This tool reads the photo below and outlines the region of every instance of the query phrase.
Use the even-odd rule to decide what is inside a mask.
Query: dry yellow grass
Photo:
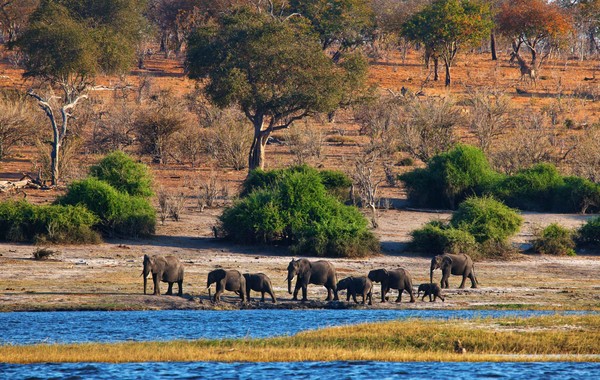
[[[380,361],[547,361],[556,360],[558,354],[561,361],[600,361],[600,315],[587,316],[553,316],[522,319],[512,318],[501,319],[455,320],[449,322],[437,321],[412,320],[339,327],[301,333],[295,336],[265,339],[213,340],[102,344],[0,346],[0,362],[21,363],[48,362],[111,362],[188,361],[222,361],[226,362],[249,361],[255,362],[359,360]],[[455,354],[453,348],[458,339],[466,349],[467,354]]]

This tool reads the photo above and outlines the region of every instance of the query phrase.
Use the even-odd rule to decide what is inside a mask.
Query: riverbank
[[[409,319],[409,320],[336,327],[300,333],[294,336],[263,339],[239,339],[99,344],[90,343],[86,344],[14,346],[0,346],[0,362],[12,363],[73,362],[102,362],[113,363],[136,362],[175,362],[207,361],[236,362],[349,361],[464,361],[468,362],[571,361],[600,362],[600,315],[554,315],[546,317],[457,320],[452,321]],[[457,346],[464,349],[464,353],[456,353]]]
[[[215,240],[210,237],[220,209],[212,209],[201,213],[188,210],[182,215],[182,221],[160,225],[155,238],[140,240],[114,240],[97,245],[81,246],[50,246],[56,253],[50,260],[38,261],[33,259],[33,252],[40,247],[20,244],[0,244],[0,311],[105,310],[163,310],[265,308],[363,308],[346,302],[345,293],[340,293],[340,303],[327,303],[325,287],[309,285],[307,303],[294,302],[287,292],[286,269],[291,258],[283,248],[241,246]],[[457,289],[461,279],[455,275],[450,278],[450,289],[445,290],[447,301],[409,303],[408,294],[404,294],[402,303],[380,303],[380,286],[376,283],[372,308],[427,309],[519,309],[558,310],[600,310],[600,256],[595,252],[580,252],[577,257],[562,257],[520,254],[514,261],[481,261],[474,265],[480,288]],[[430,258],[402,252],[402,248],[408,241],[410,232],[432,219],[444,220],[450,214],[389,210],[381,213],[377,231],[384,249],[382,255],[360,259],[329,259],[336,267],[338,279],[353,275],[366,275],[371,269],[404,267],[412,274],[414,286],[429,281]],[[215,268],[236,269],[243,273],[265,273],[271,278],[278,301],[276,305],[256,301],[259,294],[252,292],[253,301],[241,307],[239,297],[229,292],[224,293],[221,304],[211,304],[206,289],[206,275]],[[177,255],[185,266],[184,297],[144,295],[141,275],[143,254]],[[514,244],[526,244],[531,237],[533,228],[555,222],[570,227],[580,226],[588,216],[578,215],[526,213],[523,231],[514,239]],[[434,280],[439,281],[442,273],[434,271]],[[166,292],[167,284],[161,284],[162,293]],[[397,294],[392,290],[391,299]]]

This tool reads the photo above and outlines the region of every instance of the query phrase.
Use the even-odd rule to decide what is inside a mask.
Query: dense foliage
[[[430,222],[423,227],[411,232],[412,239],[408,249],[432,255],[446,253],[466,253],[471,255],[475,258],[486,257],[498,257],[513,250],[507,243],[508,238],[518,232],[523,220],[514,210],[489,197],[472,197],[463,202],[457,211],[453,213],[451,220],[447,223],[436,221]]]
[[[98,219],[95,215],[84,207],[79,205],[75,206],[46,205],[40,206],[31,204],[25,201],[8,201],[0,203],[0,241],[25,242],[79,243],[96,243],[100,241],[100,236],[91,228],[97,223]]]
[[[131,195],[119,191],[107,183],[96,178],[90,177],[83,180],[74,182],[68,186],[67,193],[56,202],[62,205],[84,205],[100,219],[98,227],[106,234],[131,237],[150,235],[154,233],[156,224],[156,214],[155,210],[146,198]]]
[[[323,179],[316,170],[303,167],[298,167],[273,173],[267,172],[259,172],[249,178],[253,186],[246,185],[247,195],[225,210],[220,218],[222,233],[228,238],[241,243],[251,243],[286,244],[294,253],[305,255],[344,257],[362,257],[379,251],[379,241],[367,228],[368,222],[355,207],[344,205],[334,197],[328,194],[323,183]],[[257,183],[268,184],[264,188]]]
[[[532,243],[532,248],[534,252],[542,254],[561,255],[565,255],[574,256],[575,254],[574,247],[575,249],[574,233],[569,229],[561,226],[555,223],[552,223],[545,228],[540,230]]]
[[[414,170],[398,176],[406,185],[410,202],[418,207],[455,209],[463,200],[472,195],[489,195],[512,207],[523,210],[565,212],[596,212],[600,206],[600,185],[583,178],[570,176],[562,176],[552,164],[539,164],[521,170],[510,176],[503,175],[492,170],[483,152],[475,147],[464,145],[458,145],[451,150],[434,157],[428,162],[427,167]]]
[[[587,221],[583,226],[579,228],[578,232],[577,243],[583,245],[600,246],[600,215],[599,217],[595,217]]]
[[[96,165],[90,167],[90,175],[108,183],[119,191],[124,192],[132,196],[139,196],[148,197],[153,195],[152,187],[152,178],[147,166],[141,163],[137,163],[129,156],[121,151],[116,151],[107,155]]]

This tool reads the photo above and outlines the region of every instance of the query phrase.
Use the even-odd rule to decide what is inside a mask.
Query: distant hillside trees
[[[188,74],[192,79],[208,79],[205,92],[210,100],[221,108],[234,105],[240,108],[253,126],[254,132],[253,141],[249,156],[249,169],[263,168],[265,149],[269,136],[276,131],[289,128],[293,122],[319,112],[331,112],[346,100],[345,92],[356,89],[360,83],[354,83],[354,88],[350,89],[344,84],[350,79],[361,83],[366,76],[367,62],[359,55],[353,54],[347,58],[342,57],[337,66],[323,51],[318,37],[307,20],[300,16],[280,18],[266,12],[258,12],[248,9],[242,9],[234,14],[220,16],[217,23],[198,28],[190,37],[186,63]]]
[[[5,43],[13,43],[26,26],[30,16],[39,4],[40,0],[0,0],[0,39]]]
[[[143,21],[141,14],[143,0],[42,0],[39,6],[32,15],[28,27],[15,43],[24,56],[24,78],[33,79],[33,87],[28,91],[28,95],[34,98],[49,120],[53,132],[51,158],[51,183],[57,185],[60,177],[59,168],[59,159],[61,146],[68,132],[68,126],[74,109],[78,103],[87,97],[86,92],[90,89],[96,75],[100,73],[118,73],[128,69],[134,60],[136,44]]]
[[[539,67],[551,52],[572,29],[572,20],[569,14],[559,7],[556,3],[552,3],[545,0],[511,0],[503,3],[496,17],[496,21],[499,31],[511,40],[513,57],[518,60],[522,71],[524,65],[535,72],[539,72]],[[531,58],[528,63],[521,57],[522,47],[528,50]]]
[[[443,61],[445,68],[445,86],[451,86],[451,74],[450,69],[459,50],[464,47],[481,42],[484,37],[489,35],[492,27],[492,20],[488,3],[472,0],[436,0],[415,14],[403,25],[402,32],[404,36],[413,41],[422,43],[429,52]]]

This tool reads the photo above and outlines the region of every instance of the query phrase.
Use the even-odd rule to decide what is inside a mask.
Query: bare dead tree
[[[324,144],[324,134],[313,121],[305,120],[304,126],[285,131],[285,143],[288,147],[294,158],[294,164],[301,165],[307,163],[312,159],[317,159],[321,157]]]
[[[509,98],[499,91],[485,89],[472,92],[466,102],[470,109],[470,113],[468,117],[468,124],[471,131],[477,139],[480,148],[487,154],[495,140],[505,132],[507,128],[510,128],[512,123],[511,116],[512,111]]]
[[[371,212],[371,223],[373,228],[378,228],[378,221],[377,206],[379,202],[379,195],[378,191],[383,179],[377,175],[375,169],[378,164],[379,155],[376,150],[374,150],[361,155],[356,159],[352,176],[354,184],[353,188],[358,194],[360,198],[362,206],[369,209]]]

